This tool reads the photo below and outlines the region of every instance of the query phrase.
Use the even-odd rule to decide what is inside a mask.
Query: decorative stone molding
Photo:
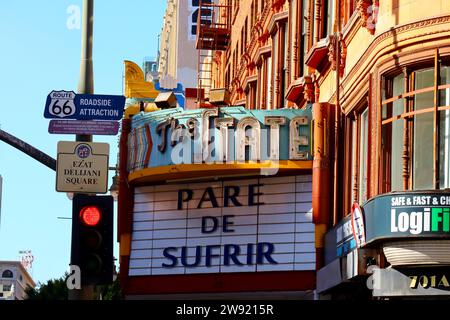
[[[313,80],[311,76],[304,76],[304,99],[309,102],[314,102],[315,100],[315,93],[314,84]]]
[[[213,59],[214,63],[216,63],[218,65],[222,64],[221,63],[221,59],[222,53],[221,51],[215,51],[214,54]]]
[[[342,79],[344,73],[347,51],[346,45],[341,33],[339,35],[339,39],[337,40],[335,36],[330,36],[329,38],[328,49],[328,58],[331,64],[332,71],[336,71],[337,67],[337,63],[336,50],[337,41],[339,41],[340,55],[339,75]]]
[[[262,32],[258,39],[260,43],[260,46],[264,46],[269,38],[270,36],[269,32],[267,31],[269,30],[264,30],[266,31]]]
[[[244,92],[244,90],[239,82],[237,82],[235,88],[236,88],[236,92],[240,97]]]
[[[366,28],[372,35],[375,33],[375,29],[377,21],[378,12],[379,4],[379,0],[357,0],[357,8],[361,21],[361,26]]]
[[[410,22],[390,29],[377,35],[359,58],[358,61],[374,61],[369,66],[362,64],[358,64],[352,67],[345,76],[345,78],[341,84],[345,88],[347,88],[341,99],[347,100],[354,96],[358,91],[354,90],[355,86],[351,84],[360,83],[361,79],[361,68],[372,68],[375,61],[377,61],[387,54],[383,49],[390,45],[390,41],[395,36],[398,44],[405,43],[410,40],[419,41],[424,41],[421,39],[435,37],[440,34],[444,34],[450,32],[450,28],[446,26],[450,23],[450,15],[441,15],[443,16],[433,17],[429,19]],[[429,27],[435,27],[432,29]],[[376,90],[372,90],[374,93]]]
[[[283,6],[286,0],[273,0],[272,3],[272,8],[275,12],[279,12]]]
[[[313,102],[318,102],[320,99],[320,85],[318,83],[317,79],[314,79],[317,77],[314,77],[313,81],[315,90],[315,101]]]

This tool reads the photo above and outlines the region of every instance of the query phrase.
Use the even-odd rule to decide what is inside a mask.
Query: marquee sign
[[[311,270],[315,270],[315,234],[312,219],[312,175],[299,176],[279,177],[205,183],[193,183],[181,185],[147,186],[135,188],[135,199],[129,272],[129,276],[180,274]]]
[[[286,160],[312,160],[311,149],[311,125],[312,113],[310,109],[301,110],[293,109],[267,110],[248,110],[242,107],[226,107],[222,108],[187,110],[176,108],[135,115],[132,122],[132,129],[128,139],[129,155],[128,164],[129,173],[147,168],[171,165],[186,164],[234,163]]]

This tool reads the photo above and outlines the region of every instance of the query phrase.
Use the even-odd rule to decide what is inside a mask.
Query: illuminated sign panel
[[[128,138],[129,155],[128,164],[129,172],[141,170],[146,168],[180,164],[231,164],[237,162],[250,162],[288,160],[312,160],[311,149],[311,123],[312,115],[310,109],[248,110],[242,107],[226,107],[210,109],[184,110],[180,108],[176,108],[148,113],[142,113],[133,117],[132,130]]]
[[[194,183],[174,185],[136,187],[129,275],[133,276],[173,274],[280,271],[315,270],[315,240],[314,225],[312,221],[312,178],[309,174],[300,176],[277,177],[204,183]]]

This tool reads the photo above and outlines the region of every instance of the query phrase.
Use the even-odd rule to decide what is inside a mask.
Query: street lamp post
[[[92,56],[93,40],[94,0],[83,0],[82,32],[82,42],[80,70],[78,89],[78,94],[94,94],[93,62]],[[77,289],[69,290],[69,300],[92,300],[94,297],[94,291],[95,287],[92,285],[86,285],[82,283],[81,289]],[[92,135],[76,135],[76,141],[88,142],[92,142]],[[72,225],[76,222],[72,219]],[[73,237],[71,241],[74,241]]]

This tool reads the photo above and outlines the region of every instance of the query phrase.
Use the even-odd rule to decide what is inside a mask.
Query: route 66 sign
[[[56,117],[63,118],[69,117],[75,114],[76,108],[74,101],[76,96],[75,92],[71,91],[66,91],[53,91],[48,95],[47,100],[44,116]]]

